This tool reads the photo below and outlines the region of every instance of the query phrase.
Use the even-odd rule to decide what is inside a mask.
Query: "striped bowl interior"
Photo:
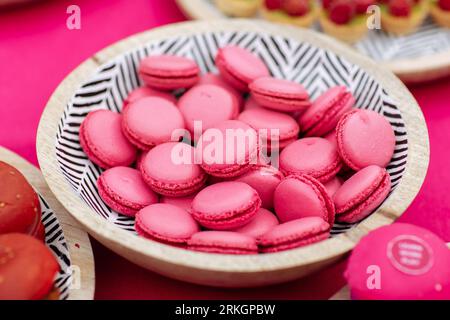
[[[54,211],[50,207],[43,197],[39,195],[39,197],[42,213],[42,222],[45,228],[45,240],[46,244],[56,257],[60,266],[60,270],[55,280],[54,286],[58,289],[60,295],[59,300],[66,300],[69,295],[69,289],[72,282],[72,275],[70,267],[71,265],[71,261],[69,252],[62,228]]]
[[[74,191],[94,212],[118,227],[134,233],[134,219],[123,216],[111,210],[100,198],[95,182],[103,170],[88,160],[79,143],[79,126],[89,112],[99,109],[107,109],[117,112],[121,111],[123,101],[132,90],[142,85],[137,73],[137,69],[141,59],[147,56],[157,54],[168,54],[184,56],[195,60],[203,72],[217,72],[213,61],[218,48],[231,44],[238,45],[247,48],[258,55],[265,61],[273,76],[298,82],[304,85],[313,99],[332,86],[346,85],[356,98],[358,108],[370,109],[382,114],[391,124],[396,136],[396,147],[394,156],[387,169],[392,179],[392,192],[400,182],[407,162],[408,146],[407,134],[401,114],[386,90],[370,75],[357,65],[329,51],[301,42],[287,38],[259,33],[240,31],[242,32],[205,32],[190,36],[174,37],[151,42],[117,57],[99,68],[88,81],[79,87],[65,108],[65,112],[60,120],[55,141],[55,151],[61,172]],[[353,225],[335,223],[331,235],[339,234],[350,229]]]

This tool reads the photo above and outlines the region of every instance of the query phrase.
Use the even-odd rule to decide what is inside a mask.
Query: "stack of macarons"
[[[373,111],[355,108],[355,98],[345,86],[331,87],[313,101],[300,83],[272,77],[269,69],[260,57],[244,48],[236,46],[227,46],[218,50],[215,60],[218,72],[202,75],[195,61],[182,57],[166,55],[151,56],[142,60],[138,71],[145,85],[130,93],[124,103],[122,114],[106,110],[93,111],[84,120],[80,128],[80,142],[90,160],[105,170],[97,181],[99,194],[108,206],[119,213],[136,218],[136,233],[145,238],[188,249],[213,253],[250,254],[281,251],[311,244],[328,238],[334,222],[353,223],[364,219],[382,203],[390,191],[390,177],[385,168],[392,158],[395,146],[395,136],[390,124],[383,116]]]
[[[0,161],[0,294],[0,300],[9,299],[27,300],[32,299],[57,299],[58,294],[54,288],[54,278],[59,270],[59,266],[51,251],[44,245],[45,229],[41,219],[41,210],[38,195],[26,179],[17,169],[10,165]]]

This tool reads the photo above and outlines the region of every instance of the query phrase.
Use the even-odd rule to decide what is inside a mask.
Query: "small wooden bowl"
[[[58,247],[60,260],[59,262],[66,266],[67,261],[70,261],[70,269],[64,270],[64,275],[59,277],[56,281],[55,285],[66,290],[60,298],[71,300],[92,300],[94,295],[95,283],[95,275],[93,255],[91,246],[88,235],[54,197],[47,185],[40,171],[34,166],[18,155],[4,148],[0,147],[0,161],[3,161],[11,165],[21,172],[38,193],[45,201],[49,208],[45,206],[41,207],[43,211],[44,225],[55,216],[58,220],[45,229],[51,228],[56,235],[58,232],[58,228],[62,228],[62,234],[56,239],[52,238],[49,244],[48,232],[46,236],[47,244]],[[64,248],[63,240],[68,247]],[[72,274],[70,277],[70,270]]]
[[[110,46],[91,57],[72,72],[55,91],[45,109],[39,125],[37,141],[38,158],[44,175],[52,191],[74,217],[97,239],[110,249],[141,266],[170,277],[199,284],[228,287],[252,287],[283,282],[304,276],[336,261],[350,251],[362,236],[372,229],[391,223],[405,211],[418,192],[426,174],[429,157],[428,134],[423,116],[417,103],[401,82],[389,71],[331,38],[312,31],[248,20],[219,20],[204,22],[190,22],[168,26],[137,34]],[[210,58],[217,51],[216,44],[221,46],[234,41],[240,41],[241,45],[252,46],[265,60],[274,75],[295,79],[298,72],[300,78],[306,77],[305,85],[314,98],[329,85],[345,82],[358,96],[358,103],[383,113],[395,128],[398,135],[397,152],[403,153],[399,164],[393,164],[389,170],[395,181],[396,188],[380,208],[366,220],[348,231],[320,243],[298,249],[277,253],[252,256],[213,255],[179,249],[138,237],[131,232],[134,223],[111,212],[98,197],[94,181],[101,171],[89,161],[79,147],[78,136],[79,125],[89,111],[100,108],[121,109],[121,98],[139,84],[135,71],[140,59],[150,53],[177,53],[197,59],[204,73],[211,64]],[[375,93],[378,99],[366,99]],[[299,64],[293,66],[295,54]],[[309,69],[311,63],[318,67]],[[89,205],[82,199],[88,199]],[[337,229],[346,229],[346,225]]]

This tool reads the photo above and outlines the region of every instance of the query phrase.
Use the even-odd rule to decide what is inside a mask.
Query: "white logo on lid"
[[[413,235],[401,235],[396,237],[388,243],[387,252],[387,256],[394,267],[398,270],[406,274],[413,275],[420,275],[429,271],[434,264],[434,260],[432,248],[425,241],[418,237]]]

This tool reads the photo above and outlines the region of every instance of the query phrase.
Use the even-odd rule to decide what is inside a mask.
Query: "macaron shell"
[[[264,165],[254,165],[248,172],[238,177],[235,181],[243,182],[255,189],[260,197],[262,202],[261,207],[268,209],[273,208],[273,199],[274,193],[276,188],[282,180],[284,176],[280,171],[273,167]]]
[[[304,138],[292,143],[285,148],[283,150],[280,155],[280,166],[281,170],[285,175],[294,174],[307,174],[317,179],[321,182],[326,182],[335,177],[342,167],[342,162],[335,146],[325,139],[313,137],[315,138]]]
[[[0,300],[39,300],[44,298],[50,291],[54,284],[54,278],[59,269],[59,265],[50,250],[40,241],[30,236],[18,233],[0,234],[0,280]]]
[[[136,146],[142,150],[147,150],[156,145],[166,142],[172,141],[173,135],[177,130],[184,129],[184,120],[182,114],[174,104],[165,99],[157,97],[146,97],[129,104],[123,113],[122,127],[124,135]]]
[[[248,223],[255,216],[259,209],[261,204],[261,200],[257,192],[247,184],[241,182],[232,181],[228,182],[223,182],[208,186],[199,192],[194,199],[192,203],[192,213],[195,219],[204,227],[215,230],[228,230],[240,227]]]
[[[325,221],[318,217],[308,217],[294,220],[275,226],[268,232],[260,237],[258,241],[261,252],[276,252],[295,248],[315,243],[319,241],[327,239],[329,236],[330,225]]]
[[[204,131],[224,121],[234,119],[237,115],[239,111],[239,103],[235,96],[228,90],[213,84],[201,84],[192,88],[181,97],[178,103],[179,108],[185,120],[187,128],[191,133],[194,133],[194,122],[196,121],[201,123],[202,132],[198,132],[199,135]]]
[[[402,223],[394,223],[394,224],[376,229],[364,237],[353,250],[348,262],[345,276],[350,288],[352,299],[363,300],[411,300],[432,300],[437,299],[442,300],[450,298],[450,253],[444,241],[428,230],[414,225]],[[413,275],[408,269],[398,268],[406,263],[399,263],[395,257],[394,244],[401,239],[419,244],[418,249],[424,249],[419,251],[409,249],[407,253],[413,254],[414,259],[405,261],[417,262],[418,269]],[[381,273],[379,290],[369,289],[367,285],[369,276],[374,276],[376,271],[374,267],[378,267]]]
[[[337,191],[339,190],[343,183],[341,178],[337,177],[336,177],[324,184],[324,186],[327,191],[330,198],[333,198]]]
[[[194,234],[188,242],[188,249],[196,251],[208,252],[209,253],[232,254],[258,254],[258,247],[254,238],[240,233],[227,231],[205,231]]]
[[[187,88],[191,87],[197,83],[199,79],[199,69],[195,61],[183,57],[168,55],[158,55],[149,57],[141,61],[139,70],[139,74],[146,84],[151,87],[162,90],[171,90],[181,88]]]
[[[198,83],[198,85],[203,84],[211,84],[219,86],[225,89],[230,92],[233,96],[235,96],[238,102],[239,107],[243,106],[244,101],[243,97],[241,93],[226,82],[220,75],[212,73],[207,73],[201,77]]]
[[[347,88],[343,86],[338,86],[330,89],[324,93],[317,99],[312,104],[301,116],[299,120],[300,125],[306,136],[322,136],[333,130],[342,116],[347,112],[351,110],[355,104],[355,99],[351,93],[347,91]]]
[[[337,219],[342,222],[354,223],[361,220],[366,217],[385,200],[390,190],[391,184],[390,177],[384,168],[376,166],[369,166],[358,172],[345,182],[342,186],[336,193],[333,198],[336,209]]]
[[[37,195],[33,188],[19,171],[7,163],[0,161],[0,183],[2,186],[0,189],[0,234],[15,232],[27,233],[32,232],[40,221],[41,215],[41,210],[39,200]]]
[[[319,217],[323,219],[331,225],[334,223],[334,216],[335,214],[334,205],[324,186],[314,178],[304,175],[293,175],[285,178],[277,187],[274,194],[274,203],[275,211],[280,221],[284,223],[289,221],[312,216]]]
[[[174,104],[176,104],[177,100],[172,94],[162,91],[157,90],[146,86],[142,87],[140,87],[130,92],[125,101],[124,100],[124,105],[122,111],[126,108],[128,104],[132,103],[140,99],[147,97],[157,97],[165,99]]]
[[[196,149],[196,161],[200,162],[203,169],[209,174],[216,177],[225,178],[231,178],[239,176],[250,170],[251,164],[256,163],[258,152],[258,139],[257,132],[251,127],[242,121],[234,120],[229,120],[221,123],[216,126],[205,131],[199,140]],[[222,150],[218,149],[222,144]],[[220,144],[218,139],[222,139]],[[229,145],[229,141],[231,141],[231,145]],[[229,139],[233,138],[233,141]]]
[[[386,167],[389,163],[393,155],[396,143],[394,132],[389,122],[381,115],[373,111],[367,110],[353,110],[342,117],[337,127],[337,136],[338,148],[342,158],[349,167],[355,170],[359,170],[370,165],[377,165],[381,167]]]
[[[102,173],[97,182],[100,195],[105,202],[113,209],[125,215],[134,216],[137,211],[147,206],[158,202],[158,197],[143,180],[141,174],[138,170],[126,167],[116,167],[107,170]]]
[[[84,151],[92,162],[105,169],[117,166],[129,166],[136,160],[136,149],[126,138],[123,134],[121,126],[122,120],[122,116],[109,110],[98,110],[89,113],[80,126],[80,143]]]
[[[248,85],[254,80],[258,78],[268,76],[270,75],[269,71],[263,61],[249,51],[243,48],[235,46],[228,46],[220,49],[216,58],[216,65],[225,81],[238,90],[246,92],[249,90]]]
[[[282,113],[261,108],[255,108],[257,109],[243,111],[239,116],[238,120],[245,122],[259,132],[264,131],[267,135],[267,139],[270,141],[273,135],[277,136],[281,145],[285,140],[291,141],[292,139],[296,139],[300,130],[299,126],[295,120],[291,116]]]
[[[200,231],[200,229],[197,223],[187,211],[171,204],[162,204],[160,203],[151,205],[139,211],[136,215],[136,225],[149,236],[156,239],[171,243],[186,243],[192,235]]]
[[[298,111],[302,110],[310,106],[309,95],[302,85],[291,81],[269,77],[263,77],[252,82],[249,87],[253,98],[264,107],[285,112]]]
[[[165,196],[161,197],[160,202],[161,203],[170,204],[176,206],[189,212],[191,211],[191,208],[192,202],[196,194],[194,194],[189,196],[183,197],[169,197]]]
[[[157,146],[149,151],[142,162],[141,167],[141,171],[144,181],[149,184],[152,190],[162,195],[180,197],[186,196],[194,193],[204,185],[207,177],[199,165],[194,162],[194,150],[191,146],[184,143],[173,142],[169,142]]]
[[[252,237],[256,239],[268,232],[274,227],[279,224],[277,217],[273,213],[266,209],[260,208],[254,218],[247,224],[239,228],[232,230],[232,231],[247,235]]]

